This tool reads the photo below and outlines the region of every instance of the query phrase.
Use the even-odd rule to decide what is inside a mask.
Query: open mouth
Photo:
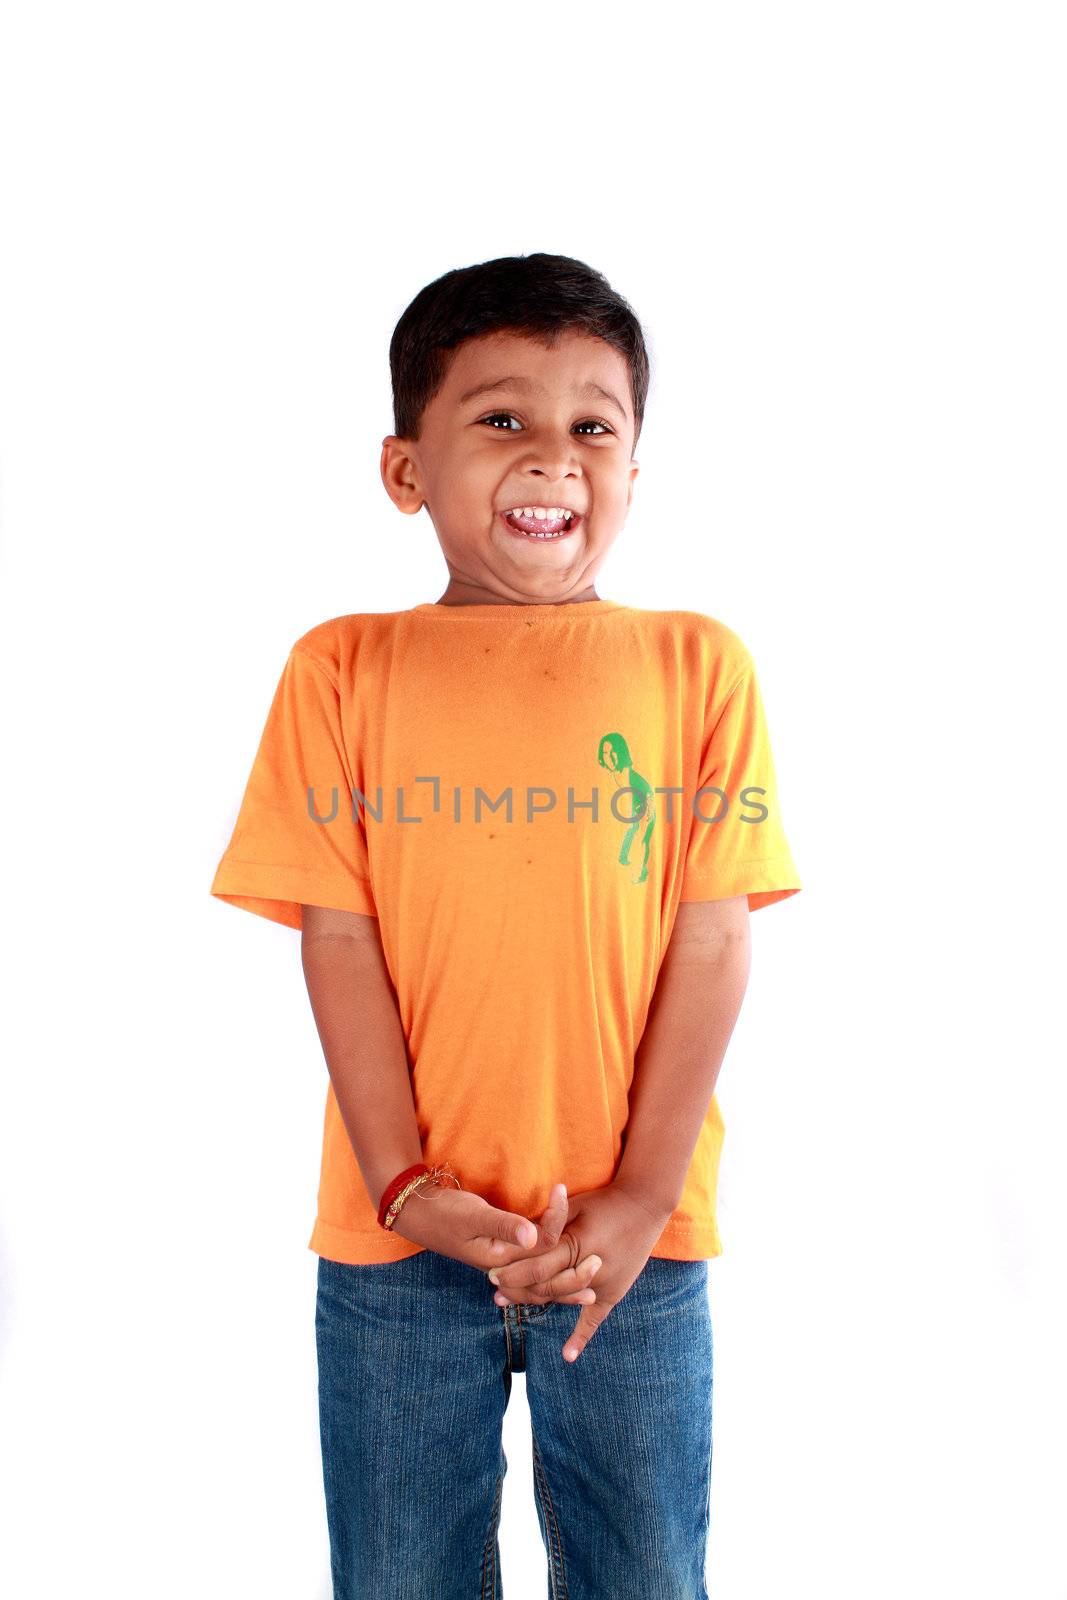
[[[581,520],[581,514],[562,507],[527,507],[512,508],[499,513],[510,531],[523,537],[544,540],[554,540],[564,537],[574,531]]]

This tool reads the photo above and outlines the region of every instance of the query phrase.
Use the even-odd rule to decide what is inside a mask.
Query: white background
[[[103,1590],[116,1600],[328,1600],[328,1554],[316,1410],[313,1219],[327,1074],[300,972],[299,936],[209,897],[288,646],[325,617],[436,600],[447,577],[428,517],[402,518],[379,482],[380,441],[392,428],[386,346],[396,318],[423,284],[456,265],[538,249],[574,255],[602,269],[644,320],[654,370],[634,509],[596,585],[607,599],[708,612],[738,631],[757,661],[802,894],[755,915],[753,980],[718,1085],[727,1131],[719,1196],[725,1253],[710,1266],[716,1373],[710,1578],[714,1600],[1067,1597],[1065,1434],[1062,668],[1065,384],[1064,57],[1060,7],[1028,4],[478,6],[193,3],[3,6],[0,18],[0,503],[4,733],[4,1057],[0,1119],[0,1586],[16,1600]],[[509,1600],[545,1591],[522,1379],[507,1414],[502,1570]]]

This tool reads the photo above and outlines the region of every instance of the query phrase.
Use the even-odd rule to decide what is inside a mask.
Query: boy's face
[[[380,469],[388,492],[399,509],[412,515],[426,505],[450,572],[443,603],[557,603],[597,599],[592,580],[626,519],[639,466],[632,458],[634,423],[628,362],[614,347],[595,337],[568,330],[551,348],[519,334],[500,332],[467,341],[454,352],[442,388],[424,410],[418,442],[386,436]],[[505,514],[521,508],[565,509],[578,514],[572,525],[552,538],[519,531]],[[550,533],[559,522],[547,521],[536,525]]]

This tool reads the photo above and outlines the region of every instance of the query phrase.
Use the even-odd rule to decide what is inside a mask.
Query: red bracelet
[[[394,1178],[387,1187],[380,1201],[377,1218],[379,1224],[385,1228],[385,1218],[392,1203],[403,1188],[416,1176],[429,1171],[427,1164],[423,1162],[411,1166],[403,1171]]]

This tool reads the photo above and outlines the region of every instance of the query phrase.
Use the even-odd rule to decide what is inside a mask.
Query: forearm
[[[338,1106],[369,1194],[376,1207],[389,1181],[399,1172],[424,1159],[414,1106],[406,1044],[395,996],[377,937],[362,939],[333,935],[311,938],[302,939],[302,960],[309,996]]]
[[[711,943],[671,943],[664,959],[635,1062],[622,1154],[615,1181],[631,1188],[666,1217],[676,1208],[746,989],[751,961],[747,924]]]

